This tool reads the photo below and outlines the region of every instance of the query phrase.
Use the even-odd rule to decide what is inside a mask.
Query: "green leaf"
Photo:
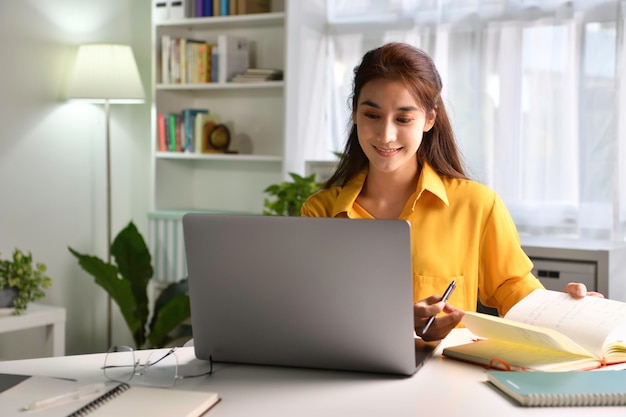
[[[79,260],[79,264],[84,270],[95,278],[95,282],[105,290],[117,304],[124,318],[137,346],[142,346],[145,341],[145,330],[141,319],[137,317],[135,306],[135,298],[132,291],[130,281],[118,278],[118,269],[113,265],[106,263],[97,257],[79,253],[70,247],[68,247],[69,251]]]
[[[153,315],[149,327],[150,331],[156,326],[157,318],[161,309],[165,307],[169,302],[173,298],[179,295],[184,294],[184,295],[188,294],[188,280],[189,279],[185,278],[177,282],[171,283],[165,288],[161,292],[155,301]]]
[[[178,294],[170,299],[159,311],[156,318],[154,328],[151,329],[149,336],[150,345],[154,347],[159,347],[165,345],[168,340],[168,335],[181,324],[190,317],[190,302],[188,294]]]
[[[46,268],[44,264],[38,263],[34,265],[31,252],[26,254],[17,248],[13,251],[12,260],[0,260],[0,289],[8,288],[12,288],[16,290],[17,294],[13,301],[14,310],[12,315],[21,315],[26,308],[29,302],[35,301],[45,296],[43,289],[47,288],[51,286],[52,281],[49,277],[45,275]]]
[[[288,173],[292,180],[291,182],[285,181],[278,184],[272,184],[263,191],[276,199],[272,200],[265,197],[263,215],[280,215],[299,216],[302,205],[310,195],[319,190],[322,184],[315,181],[315,174],[312,174],[307,177],[303,177],[293,172]]]
[[[115,260],[121,276],[130,283],[130,287],[134,296],[135,318],[142,323],[142,329],[147,324],[149,313],[149,308],[147,290],[148,283],[153,275],[153,269],[151,263],[151,256],[145,241],[132,221],[116,236],[111,249],[111,253]],[[145,337],[141,337],[142,342],[139,346],[145,341]]]

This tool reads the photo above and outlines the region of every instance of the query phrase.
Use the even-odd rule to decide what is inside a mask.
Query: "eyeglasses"
[[[109,380],[120,382],[128,382],[135,376],[139,376],[143,377],[143,382],[148,385],[160,387],[173,387],[177,380],[204,376],[212,373],[212,368],[207,372],[194,375],[178,375],[178,359],[175,352],[176,348],[172,348],[164,354],[160,351],[154,351],[150,353],[145,363],[141,364],[139,360],[135,358],[135,352],[133,348],[128,346],[113,346],[106,354],[102,369],[105,377]]]

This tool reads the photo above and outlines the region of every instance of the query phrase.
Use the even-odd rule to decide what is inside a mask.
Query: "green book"
[[[556,372],[508,371],[501,371],[489,370],[487,374],[489,382],[524,406],[605,406],[626,405],[626,371],[578,371]]]

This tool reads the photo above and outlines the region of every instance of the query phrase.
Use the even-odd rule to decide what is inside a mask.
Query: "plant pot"
[[[13,307],[13,303],[15,299],[18,295],[18,290],[13,287],[8,288],[4,288],[3,290],[0,290],[0,308],[6,308]]]

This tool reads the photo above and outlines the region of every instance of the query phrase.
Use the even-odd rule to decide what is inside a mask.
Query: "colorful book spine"
[[[229,0],[229,15],[237,15],[238,13],[237,7],[238,1],[239,0]]]
[[[172,113],[168,114],[168,120],[169,122],[168,129],[169,135],[168,133],[169,143],[169,151],[174,152],[176,152],[176,114]]]
[[[161,55],[160,53],[161,61],[161,83],[166,84],[171,83],[171,60],[170,56],[171,50],[171,39],[169,35],[163,35],[161,38]]]
[[[218,78],[219,54],[219,47],[216,45],[212,45],[211,50],[211,73],[210,71],[211,77],[211,82],[219,82]]]
[[[196,143],[195,136],[195,119],[198,114],[208,114],[210,110],[206,109],[201,109],[187,108],[182,110],[183,127],[184,137],[184,145],[183,152],[195,152]]]
[[[212,17],[213,15],[213,1],[215,0],[197,0],[199,1],[203,1],[203,14],[202,16],[208,17]]]
[[[179,83],[184,84],[188,82],[186,77],[187,73],[187,58],[186,54],[187,48],[187,39],[183,38],[178,39],[179,45],[178,49],[179,57]]]
[[[184,136],[183,132],[182,115],[180,114],[175,114],[175,124],[176,130],[175,128],[176,142],[176,152],[182,152],[183,150],[183,146]]]
[[[164,114],[158,114],[157,121],[157,132],[158,138],[157,149],[162,152],[167,151],[166,139],[166,135],[165,118]]]
[[[208,82],[208,76],[209,64],[208,55],[210,48],[208,44],[204,43],[198,45],[197,55],[198,65],[197,70],[198,74],[198,83],[204,83]]]

